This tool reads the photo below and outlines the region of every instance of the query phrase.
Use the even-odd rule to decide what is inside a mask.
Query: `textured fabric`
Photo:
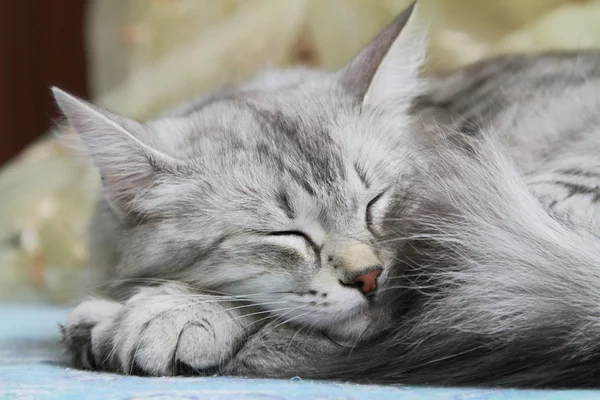
[[[297,378],[288,381],[223,378],[149,378],[131,377],[75,370],[67,367],[62,361],[62,352],[58,340],[58,323],[64,321],[67,310],[59,308],[0,306],[0,400],[15,399],[62,399],[118,400],[133,399],[190,399],[214,400],[229,399],[296,400],[302,399],[337,400],[372,399],[435,400],[439,399],[450,400],[579,400],[600,398],[600,391],[537,391],[450,389],[371,386],[307,381]]]

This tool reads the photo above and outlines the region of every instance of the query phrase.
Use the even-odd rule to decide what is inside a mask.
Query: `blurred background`
[[[2,2],[0,18],[0,49],[3,53],[0,72],[0,302],[41,303],[67,303],[82,295],[93,281],[93,276],[87,268],[86,227],[98,187],[98,177],[86,162],[58,142],[49,132],[58,116],[48,91],[49,85],[56,85],[108,108],[134,118],[148,117],[164,108],[221,85],[246,79],[263,67],[302,64],[332,69],[342,66],[387,23],[408,4],[408,0],[20,0]],[[422,0],[422,18],[429,24],[431,35],[430,57],[424,73],[432,73],[505,52],[533,52],[551,49],[600,48],[600,0]]]

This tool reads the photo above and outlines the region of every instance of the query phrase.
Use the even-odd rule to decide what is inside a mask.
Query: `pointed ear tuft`
[[[358,54],[341,72],[341,85],[353,96],[357,98],[363,106],[373,106],[377,107],[387,103],[397,107],[407,103],[418,94],[420,88],[419,75],[420,69],[425,59],[427,48],[427,42],[423,27],[418,20],[418,6],[416,1],[399,15]]]
[[[143,126],[138,122],[112,113],[90,104],[53,86],[52,91],[58,105],[83,142],[100,173],[107,198],[115,210],[122,214],[132,213],[133,201],[138,194],[144,190],[152,187],[155,182],[157,173],[168,170],[176,161],[171,157],[149,146],[142,141],[145,132]]]

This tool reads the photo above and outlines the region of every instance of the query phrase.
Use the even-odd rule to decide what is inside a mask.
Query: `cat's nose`
[[[377,279],[382,272],[382,267],[377,267],[371,270],[352,279],[346,282],[342,282],[343,286],[348,286],[355,287],[365,295],[371,294],[376,291],[377,285]]]
[[[366,296],[373,294],[377,287],[377,279],[382,271],[381,262],[372,247],[364,243],[353,243],[343,248],[339,258],[333,258],[332,266],[340,275],[340,282],[343,286],[356,288]]]

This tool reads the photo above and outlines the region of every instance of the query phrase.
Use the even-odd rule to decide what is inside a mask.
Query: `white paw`
[[[220,367],[230,359],[246,337],[252,326],[252,321],[238,311],[243,308],[234,309],[239,304],[218,302],[210,296],[187,296],[162,288],[145,288],[123,305],[110,300],[90,300],[82,303],[72,312],[63,331],[65,342],[76,363],[84,368],[116,371],[127,374],[152,375],[156,376],[184,374],[212,374],[219,371]]]

